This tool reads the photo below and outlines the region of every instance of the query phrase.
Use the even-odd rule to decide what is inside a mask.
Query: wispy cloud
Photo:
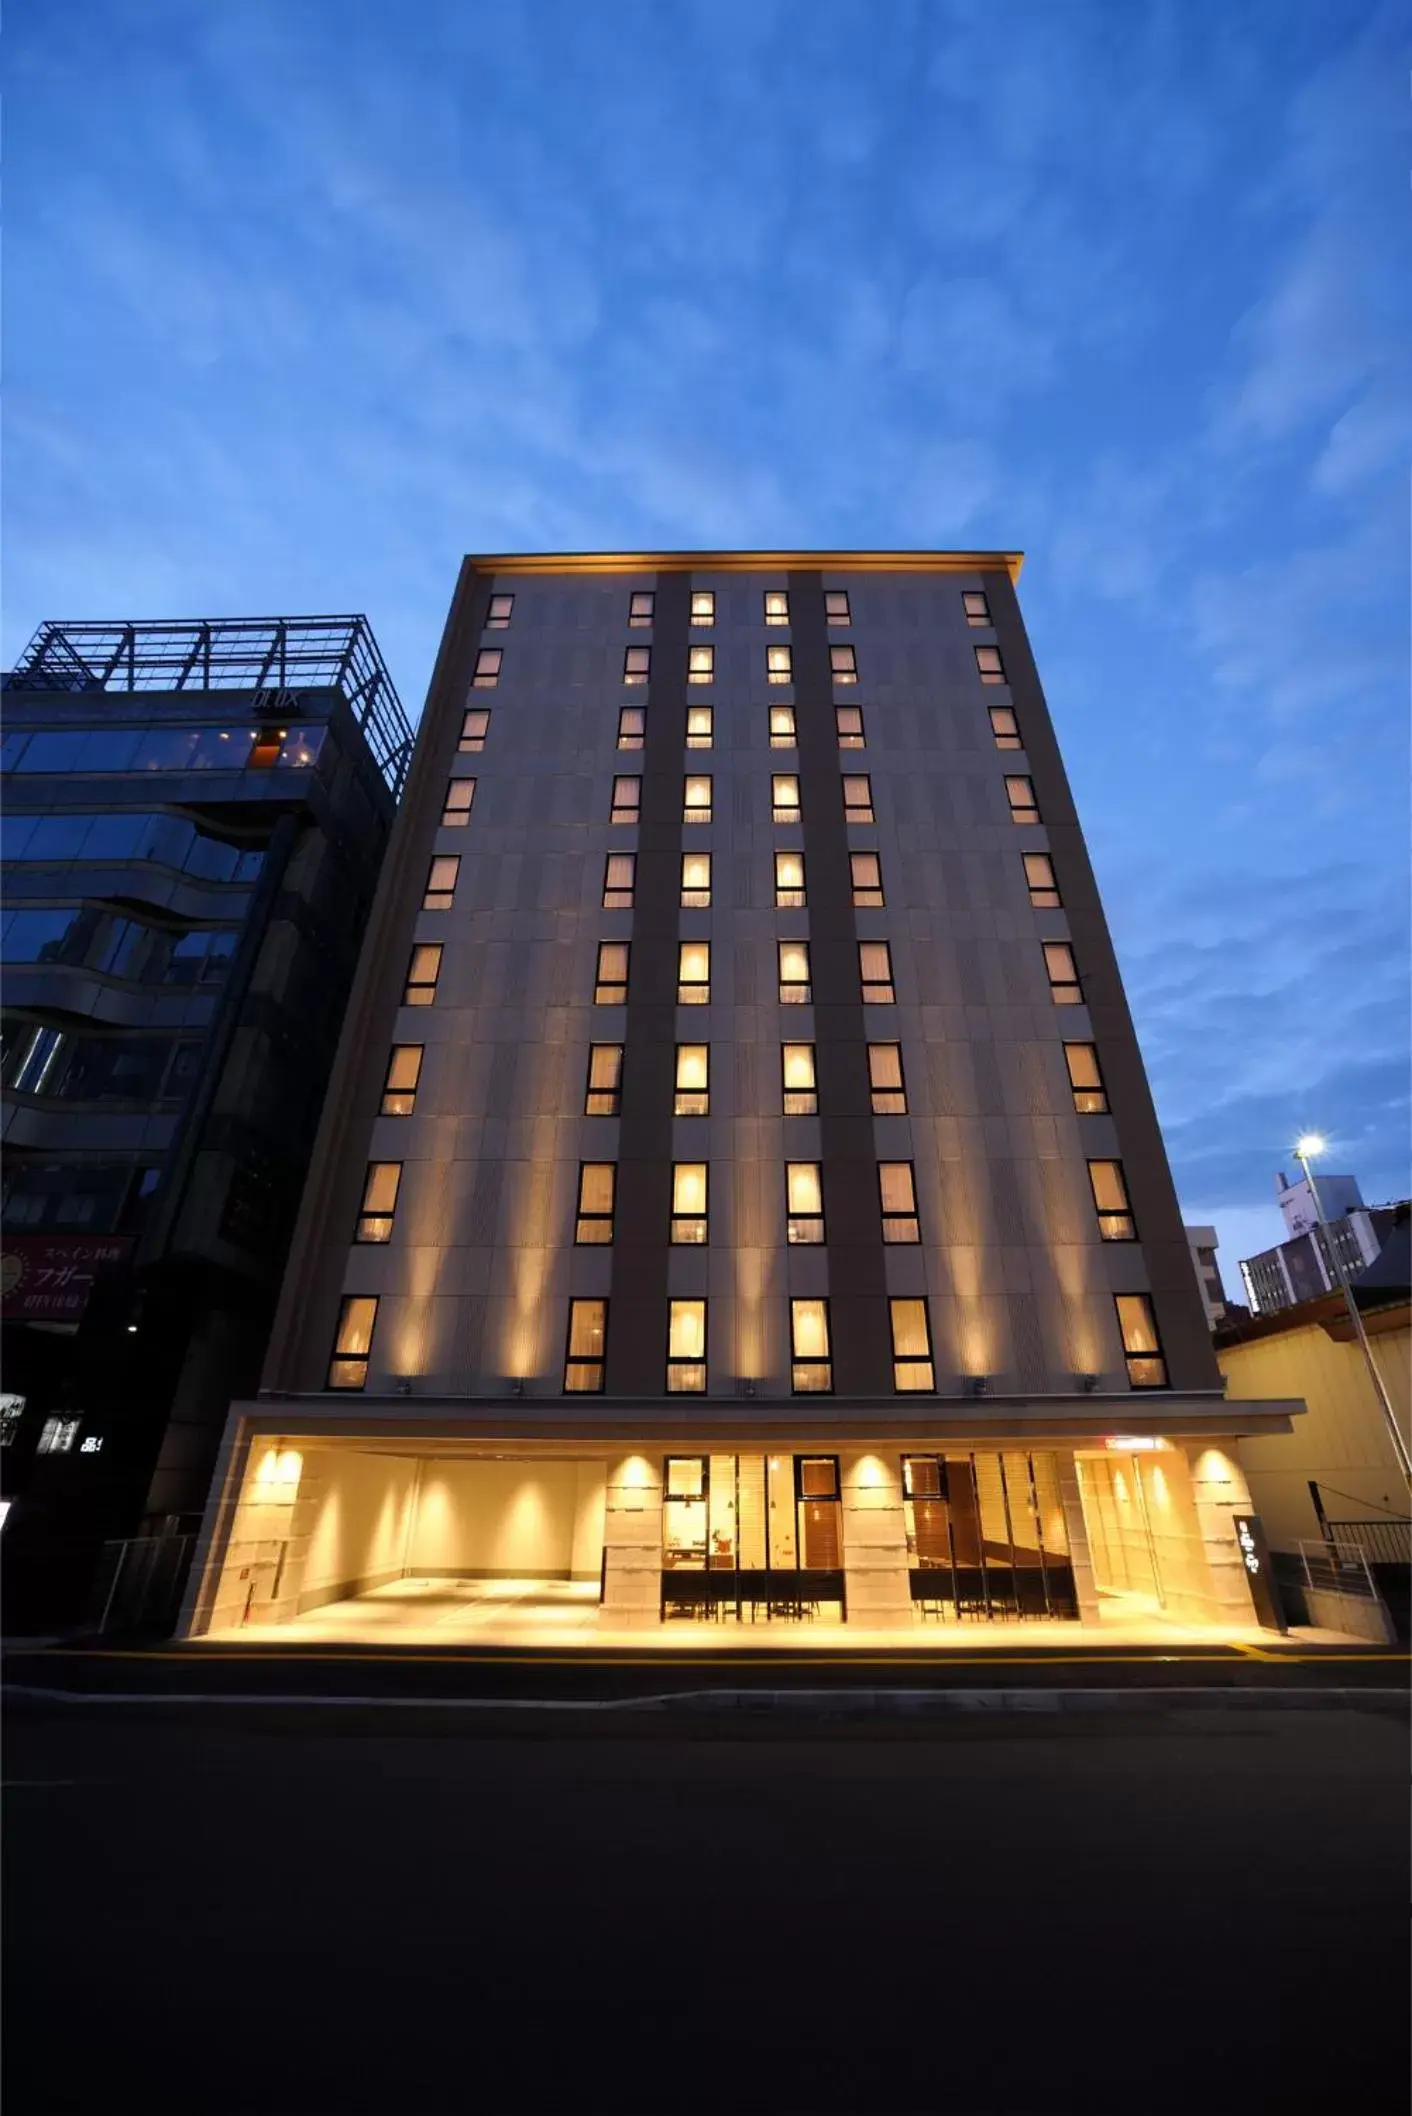
[[[462,550],[610,545],[954,543],[1029,547],[1025,605],[1124,959],[1183,1190],[1209,1209],[1268,1194],[1267,1160],[1302,1092],[1326,1101],[1358,1149],[1369,1188],[1395,1188],[1407,1130],[1396,1074],[1407,1018],[1395,967],[1405,960],[1407,275],[1391,269],[1406,155],[1398,9],[1361,1],[1314,11],[1021,0],[1005,13],[963,0],[689,0],[543,0],[493,16],[438,0],[291,7],[282,0],[73,0],[63,11],[18,0],[9,17],[5,649],[44,615],[366,606],[415,711]],[[73,80],[104,83],[74,126]]]

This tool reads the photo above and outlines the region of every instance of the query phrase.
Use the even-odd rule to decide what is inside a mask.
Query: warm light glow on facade
[[[257,1465],[250,1495],[255,1502],[274,1503],[288,1503],[295,1495],[302,1474],[303,1458],[298,1449],[280,1447],[276,1442],[265,1450]]]

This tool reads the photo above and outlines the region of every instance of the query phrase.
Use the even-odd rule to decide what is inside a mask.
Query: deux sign
[[[1284,1619],[1273,1580],[1268,1549],[1259,1516],[1235,1514],[1232,1520],[1257,1618],[1262,1627],[1285,1633],[1288,1627]]]

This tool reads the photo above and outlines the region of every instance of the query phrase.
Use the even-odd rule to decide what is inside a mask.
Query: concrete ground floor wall
[[[799,1542],[790,1524],[782,1547],[788,1567],[830,1565],[827,1614],[862,1632],[916,1630],[949,1594],[964,1614],[953,1540],[949,1585],[917,1466],[931,1461],[975,1495],[977,1530],[995,1560],[1030,1568],[1029,1595],[1006,1614],[1068,1616],[1090,1624],[1116,1603],[1196,1627],[1249,1627],[1254,1614],[1233,1518],[1251,1506],[1233,1434],[1217,1430],[1172,1430],[1106,1431],[1090,1403],[1065,1422],[1010,1414],[899,1421],[894,1407],[796,1409],[793,1418],[685,1415],[673,1405],[654,1418],[640,1405],[593,1420],[576,1404],[531,1421],[495,1405],[440,1417],[331,1399],[234,1407],[180,1627],[188,1637],[295,1623],[318,1609],[411,1582],[579,1583],[605,1631],[657,1630],[690,1585],[715,1598],[699,1614],[721,1614],[722,1583],[714,1568],[749,1564],[746,1465],[757,1468],[762,1504],[777,1509],[775,1491],[799,1492]],[[705,1529],[690,1558],[674,1548],[677,1466],[697,1463],[699,1481],[735,1476],[735,1493],[706,1553]],[[772,1615],[789,1613],[779,1571],[751,1573],[750,1597]],[[821,1463],[828,1496],[810,1501],[795,1466]],[[1290,1405],[1243,1407],[1277,1417]],[[1124,1402],[1124,1428],[1143,1422]]]

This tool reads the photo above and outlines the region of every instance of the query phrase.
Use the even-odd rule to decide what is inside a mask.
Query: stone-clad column
[[[847,1622],[865,1628],[911,1628],[913,1620],[900,1463],[898,1455],[848,1452],[841,1455],[842,1528]]]
[[[1248,1486],[1232,1440],[1200,1440],[1179,1443],[1190,1472],[1192,1497],[1200,1539],[1210,1577],[1209,1617],[1212,1622],[1246,1626],[1258,1622],[1233,1524],[1234,1514],[1253,1512]]]
[[[604,1525],[604,1581],[601,1619],[605,1628],[656,1626],[660,1621],[661,1596],[662,1490],[659,1465],[636,1453],[610,1462],[607,1474]]]

